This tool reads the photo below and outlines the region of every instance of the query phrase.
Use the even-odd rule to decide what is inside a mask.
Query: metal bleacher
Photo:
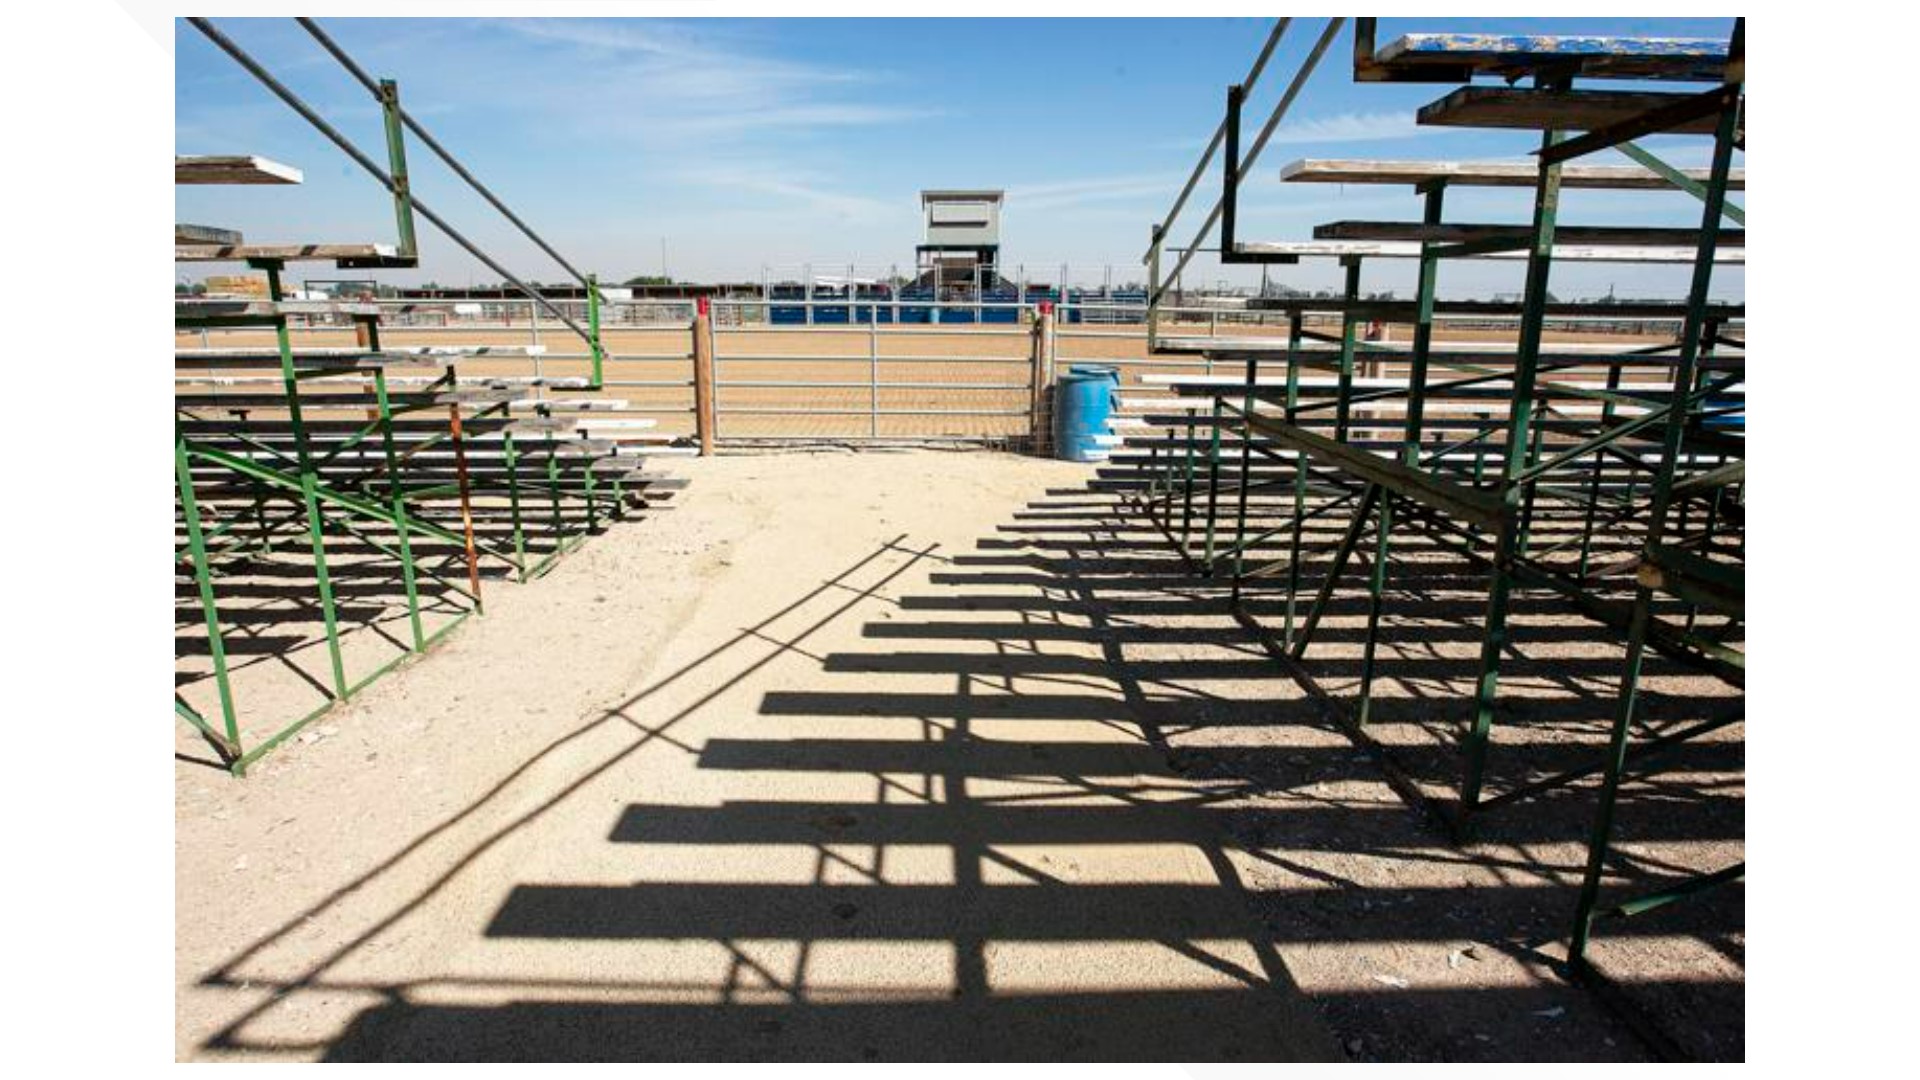
[[[1744,213],[1725,196],[1744,187],[1743,27],[1718,40],[1412,33],[1376,49],[1373,19],[1356,21],[1354,82],[1459,84],[1417,111],[1421,126],[1537,132],[1538,148],[1530,162],[1301,160],[1280,170],[1283,187],[1324,183],[1410,187],[1420,212],[1404,220],[1325,222],[1307,240],[1243,241],[1235,236],[1236,205],[1256,157],[1344,20],[1333,20],[1245,156],[1239,150],[1240,109],[1261,67],[1227,93],[1226,116],[1212,146],[1224,150],[1222,197],[1200,235],[1218,221],[1220,261],[1289,264],[1332,258],[1345,274],[1336,298],[1255,298],[1247,306],[1286,319],[1286,335],[1172,336],[1150,330],[1153,352],[1204,356],[1228,377],[1151,377],[1121,392],[1144,403],[1127,411],[1100,483],[1125,494],[1164,531],[1196,573],[1230,580],[1236,612],[1292,664],[1304,663],[1348,569],[1365,561],[1366,621],[1355,700],[1339,713],[1349,734],[1379,759],[1400,792],[1469,840],[1478,817],[1598,780],[1588,861],[1564,968],[1597,981],[1586,947],[1602,919],[1642,912],[1744,874],[1741,865],[1715,870],[1603,907],[1599,900],[1622,777],[1682,742],[1728,728],[1738,717],[1714,716],[1652,728],[1635,718],[1635,692],[1646,650],[1740,688],[1744,681],[1744,305],[1714,298],[1713,269],[1744,262]],[[1459,779],[1450,799],[1420,788],[1369,733],[1383,602],[1395,545],[1417,538],[1486,574],[1486,611],[1470,715],[1459,732]],[[1488,761],[1505,708],[1499,687],[1512,597],[1523,590],[1552,596],[1628,646],[1612,730],[1589,764],[1489,791]],[[1685,297],[1673,301],[1557,301],[1547,287],[1556,261],[1661,264],[1690,268]],[[1561,189],[1691,193],[1697,225],[1653,221],[1584,225],[1559,221]],[[1436,281],[1459,258],[1524,263],[1526,284],[1514,300],[1438,301]],[[1456,188],[1499,188],[1532,196],[1529,221],[1456,221],[1449,217],[1446,194]],[[1416,297],[1373,299],[1363,288],[1363,266],[1373,259],[1419,260]],[[1676,169],[1634,141],[1653,134],[1705,140],[1711,165]],[[1240,605],[1243,589],[1285,581],[1284,623],[1269,635]],[[1189,244],[1171,273],[1160,273],[1165,238],[1193,183],[1153,234],[1151,311],[1199,243]],[[1626,322],[1664,328],[1662,336],[1578,342],[1572,331]],[[1511,328],[1480,342],[1435,332],[1474,319]],[[1590,164],[1583,157],[1613,148],[1633,164]],[[1411,330],[1398,341],[1369,340],[1383,325]],[[1588,86],[1594,80],[1633,80],[1630,89]]]

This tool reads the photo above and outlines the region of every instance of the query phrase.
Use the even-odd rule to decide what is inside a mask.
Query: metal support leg
[[[1213,400],[1207,465],[1208,469],[1203,558],[1204,573],[1210,578],[1214,575],[1214,560],[1219,483],[1222,411],[1221,400],[1216,396]]]
[[[393,437],[391,408],[384,368],[376,368],[374,374],[376,399],[381,422],[383,450],[390,509],[396,530],[396,545],[400,558],[403,586],[407,601],[412,647],[415,652],[425,651],[426,643],[419,601],[416,568],[411,546],[411,531],[400,464]]]
[[[1358,320],[1352,308],[1359,298],[1362,260],[1352,257],[1343,257],[1342,261],[1345,267],[1344,295],[1347,307],[1343,314],[1336,403],[1335,439],[1342,442],[1348,440]]]
[[[236,763],[242,751],[223,638],[192,476],[189,454],[184,437],[176,435],[175,444],[176,477],[190,556],[208,638],[224,732],[222,751],[228,758],[237,776],[243,769]]]
[[[1307,484],[1307,459],[1303,453],[1291,451],[1293,494],[1290,546],[1288,560],[1288,584],[1283,629],[1283,645],[1290,650],[1293,646],[1295,616],[1301,576],[1300,562],[1302,550]],[[1285,421],[1289,424],[1297,423],[1300,362],[1300,349],[1303,338],[1303,313],[1296,310],[1290,313],[1284,410]],[[1250,424],[1247,438],[1253,437]]]
[[[471,503],[471,492],[460,405],[456,402],[449,405],[449,416],[451,439],[455,453],[456,473],[469,586],[477,612],[483,610],[483,605]]]
[[[503,456],[507,474],[506,478],[508,492],[512,533],[518,580],[523,583],[527,581],[529,571],[523,527],[519,487],[519,458],[513,433],[510,429],[503,433]]]
[[[294,437],[300,485],[330,661],[333,688],[337,698],[344,699],[348,694],[337,621],[337,612],[325,549],[322,518],[319,507],[317,471],[311,459],[302,413],[289,329],[284,314],[275,318],[275,329],[290,423]],[[283,298],[278,261],[261,264],[267,273],[270,298],[277,302]]]
[[[1545,160],[1539,167],[1521,320],[1514,365],[1505,450],[1499,488],[1503,511],[1498,525],[1472,722],[1466,738],[1465,764],[1456,829],[1463,838],[1469,834],[1471,816],[1480,801],[1498,686],[1499,663],[1508,641],[1507,614],[1513,582],[1512,568],[1518,547],[1522,486],[1514,480],[1526,467],[1533,417],[1534,387],[1543,332],[1559,194],[1561,167]],[[1559,141],[1558,133],[1549,129],[1542,136],[1543,150]],[[1564,79],[1550,86],[1564,89]]]
[[[1703,219],[1674,379],[1675,406],[1668,411],[1658,468],[1653,481],[1653,500],[1643,550],[1650,553],[1663,538],[1688,411],[1680,402],[1692,383],[1704,335],[1704,311],[1709,294],[1718,229],[1723,214],[1738,111],[1731,105],[1721,114],[1703,209]],[[1606,772],[1599,798],[1569,951],[1569,966],[1577,972],[1584,968],[1604,866],[1610,849],[1615,808],[1627,754],[1627,742],[1633,719],[1641,662],[1650,626],[1652,593],[1644,583],[1637,586],[1619,704],[1611,732]],[[1701,880],[1731,880],[1738,867]],[[1735,52],[1739,53],[1740,31],[1736,29]]]
[[[1258,359],[1249,354],[1245,369],[1246,390],[1242,403],[1242,417],[1239,429],[1242,441],[1240,456],[1232,580],[1230,602],[1237,607],[1241,599],[1242,577],[1244,569],[1249,492],[1252,427],[1245,420],[1254,410],[1258,365]]]
[[[1409,377],[1408,403],[1400,459],[1409,466],[1418,467],[1423,429],[1425,384],[1430,359],[1438,264],[1430,244],[1423,245],[1417,289],[1417,310]],[[1379,511],[1373,566],[1370,573],[1368,616],[1356,715],[1357,725],[1364,726],[1370,721],[1380,622],[1390,560],[1394,502],[1391,497],[1383,497]],[[1440,224],[1444,205],[1445,183],[1435,182],[1425,193],[1424,223],[1431,225]]]

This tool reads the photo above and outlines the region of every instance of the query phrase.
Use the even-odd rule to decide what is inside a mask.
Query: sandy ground
[[[314,738],[268,757],[245,782],[185,761],[176,765],[177,1055],[189,1059],[627,1058],[1633,1059],[1652,1052],[1617,1015],[1549,970],[1550,949],[1570,917],[1586,798],[1500,820],[1470,849],[1457,848],[1392,793],[1375,764],[1327,722],[1326,706],[1263,651],[1145,521],[1084,488],[1087,467],[984,453],[731,455],[683,464],[693,484],[671,511],[615,526],[533,585],[491,587],[488,613],[326,719]],[[1741,1057],[1743,949],[1738,891],[1606,939],[1598,959],[1680,1028],[1697,1056]],[[1740,849],[1737,728],[1712,756],[1633,792],[1617,881],[1710,864]],[[1606,711],[1609,653],[1547,611],[1528,613],[1549,646],[1516,632],[1516,689],[1580,706],[1537,718],[1574,740]],[[1427,634],[1407,624],[1383,682],[1384,740],[1431,752],[1457,695],[1461,625]],[[1350,694],[1352,607],[1330,617],[1322,692]],[[1653,697],[1685,716],[1697,687],[1656,667]],[[1550,743],[1518,708],[1503,749]],[[1398,585],[1402,605],[1453,586],[1416,574]],[[1436,627],[1472,618],[1442,609]]]

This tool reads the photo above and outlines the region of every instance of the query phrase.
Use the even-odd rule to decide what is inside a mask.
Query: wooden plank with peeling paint
[[[303,182],[303,175],[300,169],[254,155],[175,155],[176,184],[298,184]]]
[[[1377,51],[1373,64],[1385,70],[1431,67],[1466,68],[1482,74],[1516,74],[1550,67],[1558,71],[1575,71],[1586,77],[1710,81],[1724,80],[1729,54],[1728,40],[1712,38],[1626,37],[1583,35],[1510,35],[1467,33],[1415,33],[1402,36]]]
[[[1427,242],[1447,244],[1526,238],[1532,235],[1532,226],[1476,223],[1432,224],[1413,222],[1339,221],[1314,227],[1315,239],[1336,240]],[[1571,245],[1653,247],[1697,247],[1700,237],[1700,229],[1681,227],[1625,226],[1565,226],[1555,226],[1554,237]],[[1727,248],[1744,247],[1744,229],[1720,229],[1715,233],[1717,245]]]
[[[271,245],[217,244],[182,246],[176,244],[175,262],[245,261],[250,260],[305,261],[333,261],[345,259],[371,259],[392,260],[398,257],[393,245],[377,244],[293,244]]]
[[[1538,165],[1531,162],[1460,162],[1393,160],[1300,159],[1283,166],[1279,177],[1283,182],[1310,183],[1418,185],[1441,180],[1452,186],[1533,188],[1538,181]],[[1561,169],[1560,182],[1563,188],[1647,190],[1673,190],[1672,183],[1651,169],[1632,165],[1566,165]],[[1710,179],[1710,171],[1703,168],[1679,170],[1688,178],[1704,184]],[[1728,190],[1744,190],[1744,169],[1731,169]]]
[[[183,223],[175,223],[175,246],[226,245],[238,245],[243,243],[243,235],[240,231],[216,227]]]

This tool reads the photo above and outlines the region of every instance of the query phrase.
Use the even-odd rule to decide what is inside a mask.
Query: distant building
[[[946,291],[976,293],[1000,286],[1000,219],[1004,198],[1004,191],[937,189],[920,192],[924,221],[923,242],[915,248],[918,284]]]

